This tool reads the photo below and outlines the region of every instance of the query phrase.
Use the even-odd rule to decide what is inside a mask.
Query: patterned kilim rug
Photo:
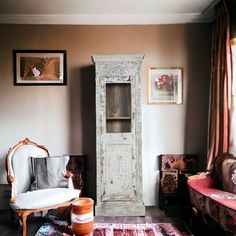
[[[183,225],[178,224],[176,225],[172,223],[157,223],[127,224],[121,223],[123,224],[115,223],[94,223],[94,232],[90,235],[97,236],[123,236],[121,235],[128,236],[192,236],[192,233]],[[62,221],[58,221],[53,223],[46,223],[42,226],[41,226],[36,235],[37,236],[66,236],[73,235],[65,222]]]
[[[94,225],[94,229],[93,236],[119,236],[123,235],[128,236],[177,236],[191,236],[192,234],[185,228],[179,229],[172,224],[170,223],[159,223],[131,224],[105,224],[99,223]]]

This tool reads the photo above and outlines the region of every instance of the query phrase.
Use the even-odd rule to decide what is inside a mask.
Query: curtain
[[[230,41],[230,21],[229,12],[225,0],[222,0],[216,7],[216,17],[213,34],[211,70],[210,96],[209,109],[208,141],[208,148],[207,171],[208,172],[212,173],[214,169],[214,165],[216,158],[220,157],[224,154],[228,152],[229,142],[229,117],[231,98],[231,89],[232,73],[231,68],[232,64],[231,60]]]
[[[236,45],[234,44],[236,44],[236,0],[227,0],[227,4],[229,9],[230,16],[231,30],[231,42],[234,42],[230,44]]]

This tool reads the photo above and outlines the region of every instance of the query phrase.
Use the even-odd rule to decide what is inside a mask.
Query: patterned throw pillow
[[[236,195],[236,157],[227,157],[222,163],[222,176],[223,190],[228,192],[235,193]]]
[[[66,171],[66,167],[69,160],[69,156],[54,156],[52,157],[32,157],[32,166],[34,178],[34,182],[31,185],[31,190],[43,189],[50,188],[55,188],[60,187],[67,188],[68,186],[68,178],[65,178]]]

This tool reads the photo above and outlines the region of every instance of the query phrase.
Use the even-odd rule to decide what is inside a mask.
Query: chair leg
[[[27,218],[28,214],[24,214],[24,213],[20,215],[20,218],[22,226],[22,236],[26,236],[27,234]]]

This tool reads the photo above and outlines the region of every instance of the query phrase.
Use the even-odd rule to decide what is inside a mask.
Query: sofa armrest
[[[200,178],[196,179],[189,179],[187,180],[188,186],[196,190],[199,190],[203,188],[215,188],[217,184],[216,183],[215,179],[211,178]]]

